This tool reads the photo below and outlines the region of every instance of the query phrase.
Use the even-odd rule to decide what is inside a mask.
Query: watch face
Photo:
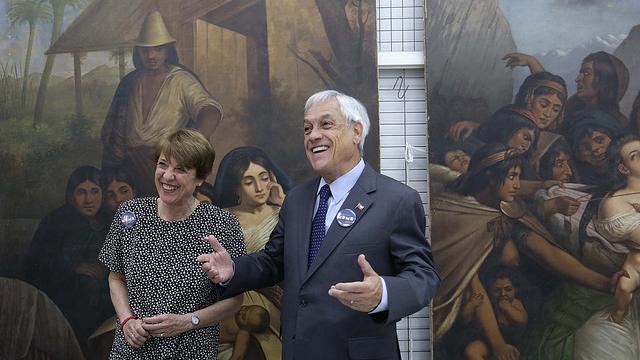
[[[199,324],[200,320],[197,316],[196,314],[192,314],[191,319],[192,324],[195,326],[197,326]]]

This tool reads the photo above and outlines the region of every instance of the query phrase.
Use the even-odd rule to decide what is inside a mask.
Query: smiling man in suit
[[[263,251],[232,260],[222,246],[211,236],[207,237],[214,249],[213,253],[201,255],[198,259],[212,281],[221,284],[222,296],[226,298],[248,290],[262,288],[283,281],[282,325],[283,359],[400,359],[395,325],[398,320],[425,307],[435,294],[440,280],[434,268],[430,249],[425,236],[425,213],[417,192],[403,184],[376,172],[362,160],[363,145],[370,123],[366,110],[359,100],[329,89],[312,95],[305,104],[304,127],[304,145],[307,158],[318,177],[289,191],[280,212],[280,219]]]

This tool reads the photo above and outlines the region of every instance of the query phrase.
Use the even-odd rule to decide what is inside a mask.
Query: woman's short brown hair
[[[156,144],[155,151],[156,162],[163,153],[167,158],[172,158],[180,165],[188,169],[195,169],[197,178],[203,180],[211,173],[215,157],[215,152],[213,147],[205,137],[198,131],[191,129],[180,129],[164,137]]]

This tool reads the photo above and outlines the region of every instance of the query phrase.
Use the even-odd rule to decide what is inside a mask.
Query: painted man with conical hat
[[[197,129],[208,138],[212,136],[223,116],[221,105],[213,99],[196,75],[184,66],[179,63],[175,45],[176,41],[170,34],[159,12],[154,10],[145,19],[133,50],[133,63],[136,69],[122,79],[116,91],[102,129],[103,155],[102,167],[121,167],[133,176],[142,196],[154,195],[156,191],[153,178],[155,163],[154,146],[163,135],[185,127]]]

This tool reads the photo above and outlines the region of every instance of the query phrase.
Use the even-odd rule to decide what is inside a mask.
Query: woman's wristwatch
[[[200,323],[200,320],[196,313],[195,312],[191,314],[191,323],[193,328],[197,328]]]

